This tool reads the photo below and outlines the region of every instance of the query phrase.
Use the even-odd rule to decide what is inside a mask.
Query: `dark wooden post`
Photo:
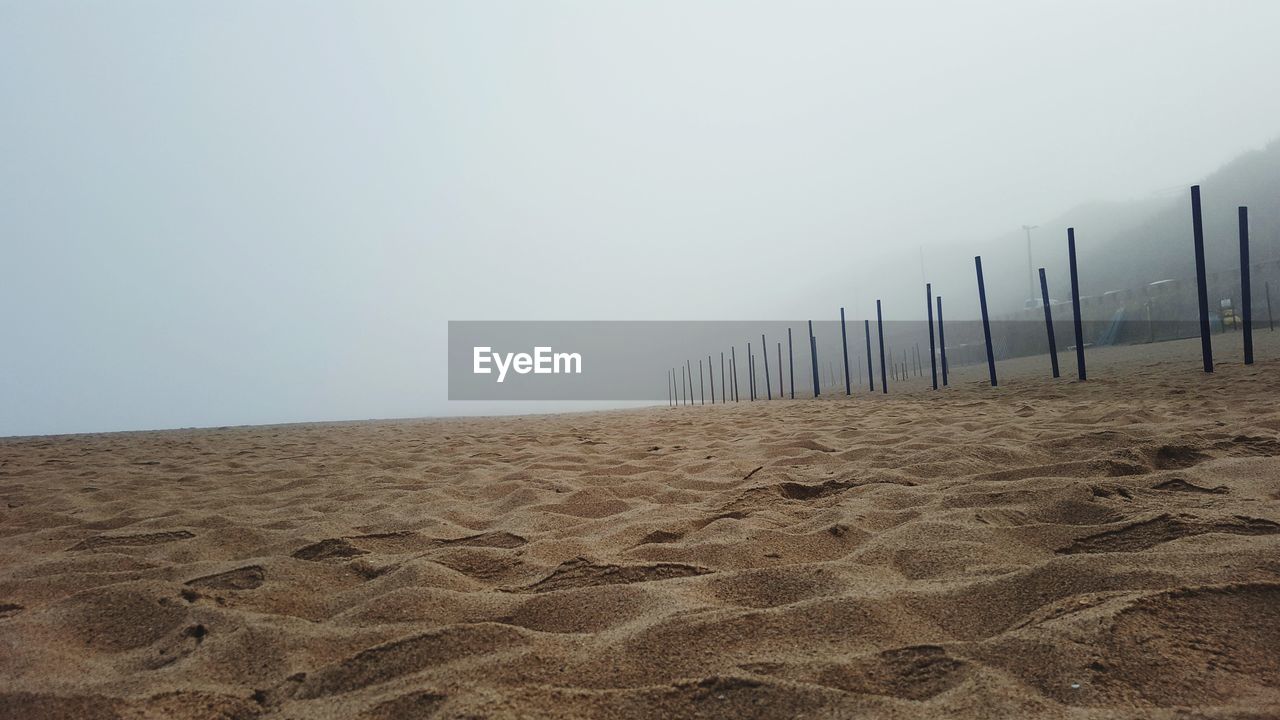
[[[1249,246],[1248,207],[1241,206],[1238,211],[1241,277],[1240,281],[1241,291],[1241,309],[1243,316],[1243,332],[1244,360],[1245,364],[1254,364],[1252,325],[1251,292]]]
[[[752,401],[756,400],[754,362],[754,357],[751,348],[750,343],[747,343],[747,358],[749,378],[749,399]]]
[[[712,358],[710,354],[707,359],[707,369],[710,387],[710,395],[712,400],[712,404],[714,405],[715,399],[715,393],[714,374]],[[722,385],[723,383],[723,377],[722,379]]]
[[[790,398],[795,399],[794,372],[794,357],[792,337],[792,332],[791,328],[788,328],[788,352],[790,383]]]
[[[764,376],[767,395],[768,400],[772,400],[772,395],[770,375],[768,363],[767,345],[764,333],[761,336],[761,346],[764,365]]]
[[[1200,186],[1191,186],[1194,252],[1197,276],[1197,286],[1203,367],[1204,372],[1213,372],[1212,347],[1211,341],[1206,270],[1201,205]]]
[[[813,333],[812,322],[810,319],[808,326],[811,356],[814,397],[818,397],[820,393],[819,373],[816,346],[816,339]]]
[[[705,405],[705,389],[704,374],[701,357],[700,357],[699,366],[700,404]]]
[[[886,363],[882,314],[881,300],[876,300],[880,360],[882,387],[882,392],[887,394],[887,381],[888,373]]]
[[[727,403],[728,388],[729,380],[726,374],[725,361],[724,353],[721,350],[720,355],[722,370],[722,405]]]
[[[872,393],[875,389],[874,380],[874,368],[872,350],[869,328],[869,319],[864,319],[864,330],[866,341],[866,346],[868,365],[868,371],[867,375],[869,383],[869,388]]]
[[[938,295],[936,299],[937,313],[938,338],[940,354],[939,358],[942,372],[942,386],[947,387],[949,380],[943,319],[943,305],[942,296]]]
[[[738,378],[736,371],[736,346],[731,346],[731,365],[733,392],[735,403],[740,402]]]
[[[982,269],[981,256],[975,256],[975,262],[984,335],[989,372],[990,385],[993,387],[997,386],[997,380],[990,329],[988,309],[986,300],[984,279]]]
[[[1039,267],[1039,276],[1042,298],[1052,370],[1052,376],[1057,379],[1060,375],[1056,346],[1056,342],[1045,269]]]
[[[934,390],[938,390],[938,373],[934,332],[934,319],[933,298],[931,288],[931,283],[926,283],[926,299],[929,340],[930,357],[931,363],[932,385]]]
[[[848,356],[847,339],[845,315],[844,307],[840,308],[841,328],[843,359],[846,390],[846,395],[851,395],[851,387],[850,372]]]
[[[1087,379],[1081,312],[1080,296],[1074,232],[1074,228],[1067,228],[1068,240],[1069,267],[1071,287],[1078,375],[1078,380],[1083,381]]]
[[[777,344],[777,361],[779,385],[779,397],[781,400],[784,396],[783,376],[781,370],[781,344],[780,340]]]

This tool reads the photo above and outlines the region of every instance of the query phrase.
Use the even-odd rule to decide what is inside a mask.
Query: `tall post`
[[[772,396],[771,383],[768,363],[767,342],[766,344],[764,333],[761,336],[761,346],[764,365],[764,373],[765,385],[768,399],[772,401]]]
[[[988,311],[982,265],[980,256],[975,256],[975,262],[984,336],[989,372],[990,385],[993,387],[997,386],[997,380]]]
[[[727,390],[729,381],[725,371],[725,359],[724,354],[721,350],[720,355],[722,374],[722,386],[721,390],[722,404],[727,403]]]
[[[949,381],[944,328],[943,319],[943,305],[942,296],[938,295],[936,299],[937,313],[938,338],[940,353],[940,362],[942,373],[942,384],[945,388]]]
[[[681,365],[681,390],[683,397],[682,404],[688,405],[688,395],[686,385],[686,373],[685,368]]]
[[[666,384],[669,396],[669,406],[672,406],[672,394],[673,384],[671,380],[671,374],[669,370],[668,375],[668,380]]]
[[[934,333],[934,319],[933,300],[931,288],[931,283],[926,283],[926,298],[927,314],[929,337],[929,354],[931,362],[932,386],[934,390],[938,390],[938,373]]]
[[[845,310],[842,306],[840,310],[842,343],[846,396],[851,395],[851,383],[847,341],[847,337],[845,315]]]
[[[868,371],[867,375],[869,383],[869,390],[873,393],[875,389],[874,378],[874,368],[871,341],[870,338],[869,319],[864,319],[864,332],[866,340],[866,346],[868,366]]]
[[[752,402],[756,399],[755,384],[754,357],[751,348],[750,343],[747,343],[747,362],[749,378],[749,397]]]
[[[1067,228],[1068,240],[1069,266],[1072,300],[1074,327],[1078,374],[1078,379],[1084,382],[1087,378],[1081,312],[1079,284],[1075,243],[1074,228]]]
[[[733,394],[735,402],[736,403],[740,401],[738,380],[736,369],[736,346],[731,346],[731,365]]]
[[[781,350],[782,345],[780,341],[777,344],[777,362],[779,386],[779,397],[781,400],[784,396],[783,376],[781,370],[782,365]]]
[[[1039,278],[1041,290],[1041,296],[1044,312],[1052,371],[1052,376],[1057,379],[1060,375],[1054,329],[1045,269],[1039,267]]]
[[[699,380],[700,400],[700,404],[705,405],[705,387],[703,365],[700,357],[699,366]]]
[[[1241,276],[1240,280],[1241,294],[1241,309],[1243,316],[1243,332],[1244,360],[1245,364],[1254,364],[1253,346],[1249,246],[1248,207],[1240,206],[1238,210]]]
[[[1191,187],[1194,250],[1197,276],[1197,286],[1203,367],[1204,372],[1213,372],[1212,347],[1211,341],[1206,270],[1200,191],[1200,187],[1196,185]]]
[[[710,394],[713,406],[715,401],[714,368],[711,355],[709,355],[707,359],[707,370],[710,387]],[[722,379],[722,385],[723,383],[723,377]]]
[[[811,358],[814,398],[820,396],[820,389],[816,342],[816,339],[813,333],[812,321],[810,320],[808,324]]]
[[[790,327],[788,327],[788,359],[790,378],[790,398],[794,400],[795,396],[794,373],[794,357],[792,337],[792,331]]]
[[[1274,319],[1272,313],[1272,309],[1271,298],[1269,290],[1269,281],[1264,281],[1264,286],[1268,315],[1269,331],[1274,332]]]
[[[881,300],[877,298],[876,304],[879,344],[880,364],[882,385],[881,385],[883,393],[887,394],[887,379],[888,373],[886,363]]]
[[[688,404],[690,405],[694,404],[692,400],[692,380],[691,363],[687,358],[686,362],[686,366],[688,371],[688,397],[689,401]]]

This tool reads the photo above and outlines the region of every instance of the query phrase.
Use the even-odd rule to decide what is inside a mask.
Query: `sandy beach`
[[[1197,340],[1091,352],[1091,381],[1075,383],[1073,355],[1062,354],[1064,379],[1049,380],[1044,357],[1003,363],[1001,388],[986,387],[984,366],[955,368],[952,387],[934,394],[919,377],[890,394],[624,411],[555,416],[347,423],[0,439],[0,716],[7,718],[341,718],[1030,717],[1277,717],[1280,707],[1280,342],[1262,330],[1256,366],[1240,364],[1234,335],[1221,336],[1218,373],[1199,372]]]

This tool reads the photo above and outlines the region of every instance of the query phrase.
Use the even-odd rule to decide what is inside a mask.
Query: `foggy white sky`
[[[1132,199],[1192,183],[1231,157],[1280,136],[1278,2],[529,2],[0,2],[0,435],[449,414],[478,409],[445,401],[445,321],[452,319],[724,319],[834,317],[840,303],[858,318],[882,295],[893,318],[898,285],[916,298],[922,245],[930,274],[967,260],[982,241],[1093,199]],[[901,271],[872,271],[877,256]]]

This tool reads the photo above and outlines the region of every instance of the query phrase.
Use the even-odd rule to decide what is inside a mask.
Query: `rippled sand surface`
[[[934,394],[916,377],[890,394],[538,417],[281,426],[0,440],[0,715],[6,718],[825,717],[1181,717],[1188,706],[1208,718],[1280,716],[1280,359],[1279,347],[1264,333],[1255,367],[1224,361],[1213,376],[1201,374],[1194,342],[1098,351],[1089,383],[1047,379],[1043,358],[1004,363],[1000,389],[986,388],[984,367],[955,368],[954,386]]]

